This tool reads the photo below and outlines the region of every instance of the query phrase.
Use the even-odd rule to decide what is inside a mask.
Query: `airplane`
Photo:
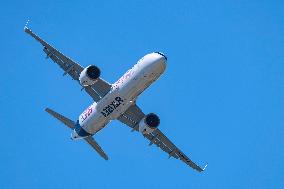
[[[159,129],[160,119],[155,113],[144,114],[142,110],[137,106],[136,101],[137,97],[155,81],[162,75],[166,68],[167,58],[162,52],[155,52],[148,54],[143,57],[117,81],[112,85],[100,77],[101,71],[96,65],[90,65],[85,68],[60,52],[34,33],[26,25],[24,31],[32,37],[42,45],[44,53],[64,71],[64,75],[68,75],[78,82],[82,88],[89,94],[94,101],[79,117],[76,122],[60,114],[49,108],[46,108],[45,111],[68,127],[73,130],[71,134],[71,139],[74,140],[82,139],[92,146],[103,159],[108,160],[109,158],[99,145],[92,137],[113,120],[118,120],[131,128],[131,131],[137,131],[150,141],[149,145],[154,144],[169,155],[169,158],[173,157],[182,161],[192,168],[200,172],[204,171],[207,165],[203,169],[190,159],[163,134]]]

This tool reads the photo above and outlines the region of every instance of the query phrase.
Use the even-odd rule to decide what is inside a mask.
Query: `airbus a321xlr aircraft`
[[[76,122],[73,121],[46,107],[47,112],[73,130],[71,134],[71,139],[75,140],[79,139],[83,139],[89,144],[107,161],[108,157],[92,136],[101,130],[111,121],[116,119],[128,126],[134,131],[138,131],[146,138],[150,141],[150,145],[154,144],[167,153],[171,157],[179,159],[194,169],[200,172],[204,171],[206,166],[202,168],[193,162],[162,133],[158,128],[160,121],[159,117],[155,113],[144,114],[136,104],[136,100],[139,95],[155,81],[159,78],[166,68],[167,57],[162,52],[156,52],[148,54],[143,57],[117,81],[112,85],[100,77],[100,69],[94,65],[90,65],[84,68],[57,50],[31,31],[28,27],[24,27],[24,31],[40,43],[43,47],[44,53],[64,70],[64,75],[68,74],[81,85],[86,92],[93,98],[94,102],[81,114]]]

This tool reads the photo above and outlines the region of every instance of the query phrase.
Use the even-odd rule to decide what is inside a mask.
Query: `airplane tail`
[[[61,122],[65,124],[65,125],[71,129],[74,129],[75,127],[76,122],[73,121],[58,113],[48,108],[46,108],[45,111]],[[102,157],[106,160],[108,160],[109,159],[107,155],[102,149],[99,145],[94,139],[92,136],[89,136],[83,139],[88,143],[88,144],[92,146],[92,148],[96,150],[100,155]]]

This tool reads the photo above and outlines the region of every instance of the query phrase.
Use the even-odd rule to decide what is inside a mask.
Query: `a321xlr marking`
[[[109,115],[118,107],[123,103],[123,99],[120,97],[115,97],[115,101],[114,99],[110,104],[105,107],[101,113],[104,117],[107,117]]]

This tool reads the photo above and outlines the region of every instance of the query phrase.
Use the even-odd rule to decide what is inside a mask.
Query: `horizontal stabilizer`
[[[94,138],[90,136],[86,138],[84,138],[88,143],[89,144],[98,152],[101,156],[102,157],[106,160],[107,160],[109,159],[107,155],[106,154],[99,145],[94,139]]]
[[[76,123],[71,120],[56,112],[48,108],[46,108],[45,111],[57,119],[63,123],[71,129],[74,129],[75,125],[75,124]]]
[[[75,122],[54,111],[48,108],[46,108],[45,111],[63,123],[71,129],[74,129],[75,125]],[[96,150],[100,155],[102,157],[106,160],[108,160],[109,159],[105,152],[102,149],[99,145],[94,139],[92,136],[91,136],[84,138],[88,144],[92,146],[92,148]]]

